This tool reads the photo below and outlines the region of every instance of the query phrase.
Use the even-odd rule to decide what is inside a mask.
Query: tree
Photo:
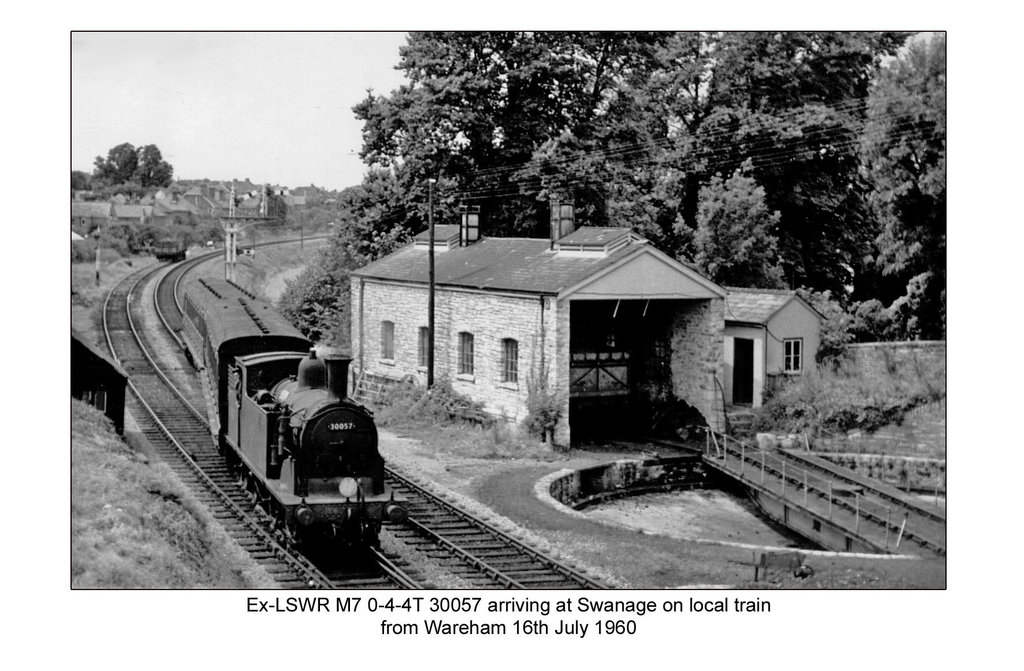
[[[72,191],[85,190],[90,190],[92,178],[90,174],[80,171],[75,171],[73,170],[71,174],[71,187]]]
[[[937,34],[928,38],[911,40],[904,51],[882,71],[871,93],[862,147],[866,176],[871,188],[869,203],[882,228],[876,238],[877,254],[874,258],[877,271],[903,290],[889,306],[900,336],[914,338],[941,338],[945,337],[946,247],[946,212],[945,35]]]
[[[163,160],[161,152],[156,145],[149,144],[139,148],[138,153],[138,162],[134,177],[144,188],[169,186],[173,178],[173,167]]]
[[[598,138],[621,82],[644,63],[652,63],[650,45],[664,38],[659,33],[571,33],[485,32],[477,33],[411,33],[408,45],[402,48],[400,65],[411,82],[386,97],[370,95],[353,109],[364,124],[362,157],[369,165],[391,170],[397,180],[409,228],[420,229],[426,220],[425,179],[440,179],[435,212],[441,217],[452,216],[459,200],[471,200],[485,211],[488,235],[522,235],[545,231],[546,194],[548,173],[529,161],[544,162],[550,152],[553,162],[567,167],[555,141],[562,137],[570,148],[587,152],[601,145]],[[601,203],[600,188],[591,195],[583,188],[577,200],[584,214]],[[588,186],[600,185],[602,176],[596,173]],[[583,174],[577,170],[576,182],[583,182]]]
[[[718,174],[701,190],[697,229],[694,242],[697,266],[713,280],[721,284],[745,287],[774,288],[783,286],[783,271],[778,258],[777,239],[772,233],[780,219],[780,214],[769,210],[765,202],[765,191],[741,168],[725,180]],[[749,162],[744,166],[749,170]]]
[[[100,185],[113,187],[126,184],[133,185],[132,191],[170,185],[173,177],[173,167],[164,160],[158,147],[152,144],[143,146],[137,149],[130,143],[122,143],[110,149],[106,158],[96,156],[93,176]]]
[[[106,159],[97,155],[95,163],[94,177],[107,185],[114,185],[128,182],[132,180],[138,167],[138,154],[134,146],[129,143],[123,143],[109,149]]]
[[[653,113],[669,120],[671,144],[667,144],[677,183],[666,188],[679,204],[678,221],[692,232],[696,230],[700,191],[717,171],[728,175],[747,159],[752,162],[751,174],[764,189],[768,207],[781,213],[777,234],[783,266],[790,286],[805,284],[843,295],[845,286],[855,281],[851,270],[866,252],[874,235],[867,217],[858,170],[857,145],[864,118],[864,102],[872,76],[882,57],[896,49],[904,35],[891,33],[759,32],[751,33],[681,33],[674,35],[659,55],[661,66],[649,89]],[[677,254],[692,256],[683,234]]]
[[[352,246],[348,244],[349,233],[343,228],[337,236],[318,252],[317,256],[296,279],[287,283],[278,305],[282,313],[310,340],[344,348],[349,348],[351,271],[366,263],[366,259],[353,252]]]

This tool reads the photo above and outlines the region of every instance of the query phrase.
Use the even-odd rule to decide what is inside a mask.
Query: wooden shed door
[[[739,338],[734,338],[733,377],[733,397],[732,402],[736,404],[751,404],[753,399],[753,377],[754,343],[753,339]]]

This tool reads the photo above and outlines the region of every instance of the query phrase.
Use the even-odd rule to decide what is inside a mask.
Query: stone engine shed
[[[699,410],[713,427],[721,429],[721,396],[715,396],[722,377],[725,289],[666,255],[628,229],[585,227],[549,238],[478,238],[463,227],[435,226],[435,380],[449,379],[454,390],[484,404],[486,411],[519,423],[527,416],[529,388],[541,386],[555,392],[562,412],[554,433],[554,443],[565,445],[589,435],[643,433],[640,419],[653,402],[680,399]],[[407,246],[352,273],[352,334],[353,375],[370,374],[426,382],[428,315],[428,237],[425,231]]]

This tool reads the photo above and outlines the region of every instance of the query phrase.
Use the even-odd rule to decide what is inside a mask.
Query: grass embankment
[[[873,431],[887,425],[900,424],[913,409],[946,398],[945,377],[938,374],[929,375],[916,367],[907,367],[886,377],[868,375],[851,366],[843,365],[834,370],[813,368],[797,379],[778,388],[757,412],[754,425],[755,430],[807,433],[813,435],[841,433],[853,430]]]
[[[307,240],[299,242],[257,248],[254,256],[240,255],[236,267],[236,278],[239,285],[275,305],[283,291],[285,280],[293,278],[314,258],[323,240]],[[195,276],[207,278],[224,278],[224,270],[222,256],[213,261],[203,264],[197,269]],[[299,238],[299,231],[281,231],[278,236],[286,239]],[[272,239],[262,231],[257,237],[257,243],[266,243]],[[240,243],[246,246],[250,245],[250,237],[243,232]],[[324,235],[323,231],[312,232],[307,231],[305,236]]]
[[[258,568],[245,558],[163,463],[153,464],[119,439],[106,417],[86,404],[72,400],[72,498],[71,579],[73,588],[247,588],[271,586]]]
[[[106,257],[101,267],[99,284],[96,283],[96,268],[93,262],[71,263],[71,289],[72,327],[91,338],[94,343],[99,342],[102,303],[109,291],[119,282],[130,274],[155,263],[155,258],[147,256],[139,257],[117,258],[107,262]]]

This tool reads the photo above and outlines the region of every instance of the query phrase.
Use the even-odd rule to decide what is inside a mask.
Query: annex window
[[[472,333],[466,332],[459,332],[458,359],[458,374],[465,375],[474,375],[474,337]]]
[[[381,327],[380,348],[381,358],[392,360],[395,358],[394,345],[394,338],[395,326],[393,322],[389,321],[381,321]]]
[[[426,367],[428,363],[429,331],[429,327],[420,327],[418,331],[418,366],[422,367]]]
[[[508,338],[502,340],[501,357],[500,365],[501,371],[501,381],[507,383],[518,383],[518,341]]]
[[[802,338],[784,339],[784,372],[789,373],[798,373],[802,372]]]

